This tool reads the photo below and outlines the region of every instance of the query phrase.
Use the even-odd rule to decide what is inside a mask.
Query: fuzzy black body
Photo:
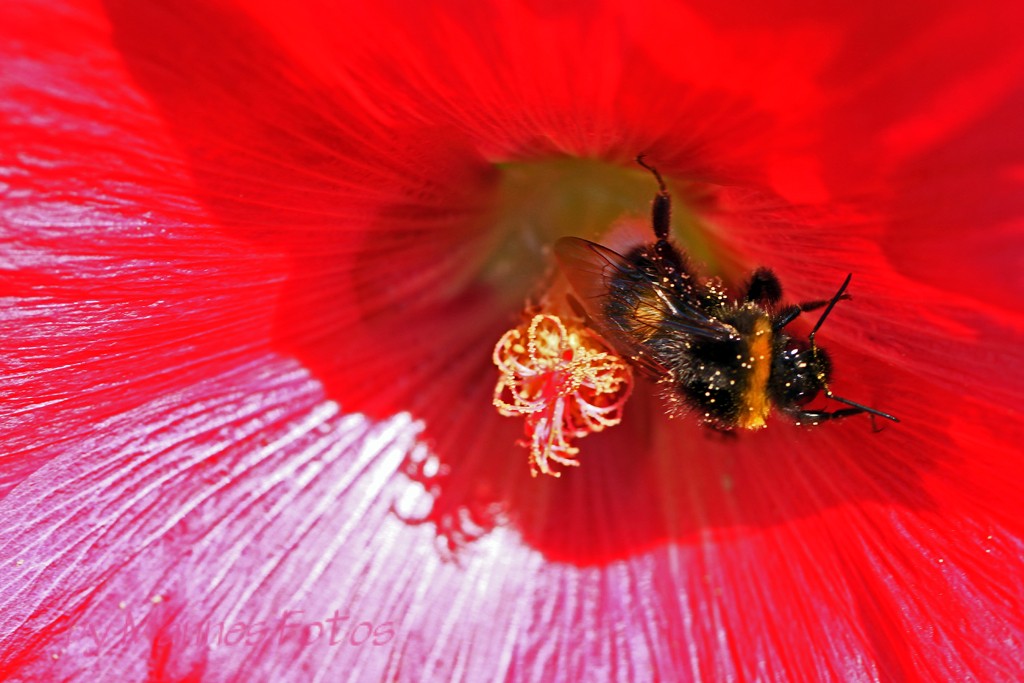
[[[772,406],[795,413],[822,388],[815,370],[823,369],[827,381],[828,369],[813,366],[807,347],[779,331],[792,309],[774,306],[782,291],[771,272],[759,269],[743,300],[731,300],[714,281],[703,279],[693,270],[684,255],[666,242],[634,248],[625,257],[598,244],[577,238],[563,238],[556,247],[556,253],[592,324],[598,332],[647,376],[667,385],[666,397],[671,412],[699,411],[704,421],[719,429],[763,427]]]

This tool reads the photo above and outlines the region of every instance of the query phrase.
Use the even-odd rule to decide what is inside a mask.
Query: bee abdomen
[[[771,410],[769,387],[773,349],[773,334],[769,318],[759,312],[741,311],[725,320],[740,332],[741,339],[733,342],[719,342],[694,345],[686,362],[677,374],[677,389],[691,406],[701,411],[705,420],[727,428],[757,429],[766,426],[766,419]]]
[[[741,405],[744,388],[744,377],[739,371],[737,357],[742,355],[743,345],[741,341],[694,344],[685,362],[677,373],[677,390],[692,408],[700,412],[705,421],[725,427],[735,427]]]

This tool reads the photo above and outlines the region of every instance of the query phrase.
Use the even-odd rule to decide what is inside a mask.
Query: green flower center
[[[568,158],[536,162],[517,162],[498,165],[502,172],[495,215],[491,220],[494,238],[481,277],[503,295],[521,299],[533,293],[551,266],[550,246],[561,236],[573,235],[599,242],[615,223],[624,219],[649,221],[652,201],[659,187],[650,172],[638,167],[625,167],[597,161]],[[666,177],[673,199],[672,232],[677,244],[695,259],[706,273],[716,274],[715,260],[705,229],[685,200],[693,194],[685,185]]]

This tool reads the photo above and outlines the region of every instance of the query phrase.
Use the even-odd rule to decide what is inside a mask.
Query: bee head
[[[897,422],[899,418],[836,395],[829,389],[832,367],[830,359],[824,350],[816,344],[815,336],[837,303],[842,299],[853,274],[847,276],[838,291],[829,302],[808,337],[807,343],[791,339],[775,361],[778,368],[774,367],[772,376],[775,399],[783,410],[798,415],[808,415],[817,420],[826,419],[867,412],[871,417],[878,416]],[[800,408],[822,391],[827,397],[851,407],[830,412],[820,410],[804,413]]]
[[[832,367],[830,359],[823,349],[816,346],[812,348],[810,344],[802,340],[790,339],[786,347],[774,357],[771,378],[771,385],[774,393],[773,400],[782,407],[799,407],[805,405],[815,398],[826,387],[831,375]]]

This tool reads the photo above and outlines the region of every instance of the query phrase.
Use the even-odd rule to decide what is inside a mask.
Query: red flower
[[[73,2],[23,0],[0,8],[1,332],[0,668],[7,680],[687,680],[691,679],[1014,680],[1024,675],[1021,375],[1024,59],[1017,3],[839,3],[807,9],[783,3],[369,3]],[[714,438],[687,420],[667,421],[650,385],[638,385],[620,426],[586,439],[580,463],[560,479],[530,477],[516,422],[494,412],[492,349],[551,266],[546,247],[561,233],[595,237],[625,212],[642,218],[655,188],[629,161],[643,151],[673,183],[680,240],[733,284],[758,263],[775,268],[793,301],[826,297],[853,271],[852,293],[822,331],[844,393],[902,418],[877,435],[857,417],[809,430],[780,421],[735,439]]]

